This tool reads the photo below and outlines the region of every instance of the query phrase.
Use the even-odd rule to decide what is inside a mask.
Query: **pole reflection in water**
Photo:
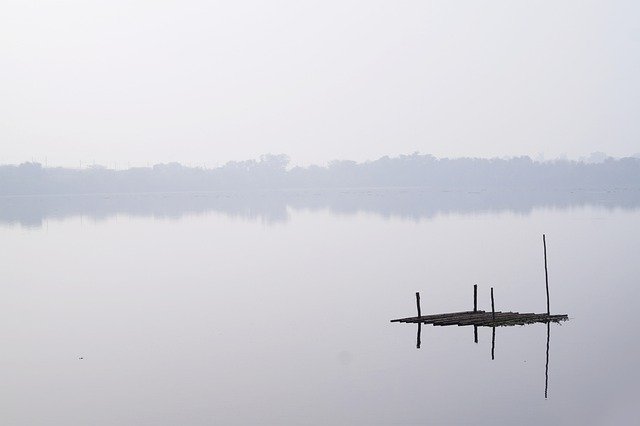
[[[547,398],[548,392],[548,376],[549,360],[549,356],[550,334],[550,324],[551,323],[547,322],[547,337],[546,352],[546,356],[545,377],[545,399]]]
[[[546,361],[545,370],[545,400],[548,396],[548,379],[550,332],[550,322],[558,323],[569,320],[568,315],[564,314],[551,315],[548,308],[546,314],[507,312],[495,311],[494,290],[491,286],[491,312],[478,311],[477,304],[477,285],[474,285],[473,311],[454,312],[421,316],[420,292],[415,292],[417,313],[417,317],[400,318],[391,320],[391,322],[408,323],[414,323],[418,325],[416,340],[416,348],[421,349],[421,338],[422,324],[431,324],[435,326],[469,326],[473,325],[474,331],[474,342],[478,344],[478,326],[491,327],[492,331],[491,348],[491,361],[495,360],[495,339],[497,326],[510,326],[545,323],[547,327]],[[545,273],[546,271],[546,242],[543,234],[543,241],[545,245]]]
[[[492,360],[494,360],[495,340],[495,327],[492,327],[492,341],[491,356]]]
[[[546,352],[545,375],[545,383],[544,396],[546,400],[548,397],[549,369],[549,359],[550,337],[550,327],[551,323],[550,321],[546,323],[547,329]],[[495,361],[495,342],[496,328],[494,325],[492,328],[491,355],[491,359]],[[419,350],[421,346],[421,339],[422,323],[418,322],[417,334],[416,341],[416,346]],[[478,343],[478,327],[474,325],[474,339],[475,343]]]

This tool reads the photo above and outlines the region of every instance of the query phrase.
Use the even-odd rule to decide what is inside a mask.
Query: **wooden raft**
[[[540,314],[534,313],[502,312],[501,311],[489,312],[479,310],[475,311],[468,311],[438,314],[397,319],[391,320],[391,322],[406,323],[432,324],[435,326],[447,326],[451,325],[464,326],[482,326],[491,327],[521,325],[536,323],[561,322],[569,319],[567,315],[552,315],[544,313]]]
[[[546,300],[547,302],[547,313],[529,313],[507,312],[495,311],[494,294],[493,287],[491,287],[490,298],[491,296],[491,311],[478,310],[477,295],[477,284],[473,288],[473,310],[458,312],[421,316],[420,295],[417,291],[416,296],[417,316],[391,320],[391,322],[408,323],[417,323],[420,331],[420,324],[432,324],[436,326],[447,326],[451,325],[466,326],[473,325],[477,333],[477,326],[495,327],[502,326],[522,325],[536,323],[555,323],[568,320],[567,314],[553,315],[550,314],[549,292],[547,262],[546,238],[543,233],[543,243],[545,274]]]

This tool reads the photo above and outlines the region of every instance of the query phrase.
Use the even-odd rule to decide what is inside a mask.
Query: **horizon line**
[[[78,166],[66,165],[49,165],[47,158],[41,159],[32,158],[21,162],[0,163],[0,167],[18,167],[22,165],[38,165],[46,169],[64,169],[81,170],[102,169],[120,171],[134,169],[152,168],[156,166],[177,165],[185,168],[210,170],[222,168],[228,165],[254,162],[258,163],[270,158],[274,159],[278,158],[285,161],[285,167],[288,171],[296,168],[307,169],[315,167],[328,168],[333,164],[348,163],[355,165],[361,165],[373,163],[383,160],[390,160],[416,157],[428,158],[436,161],[449,160],[509,161],[520,159],[530,161],[534,163],[557,163],[562,162],[584,164],[598,164],[609,160],[640,159],[640,152],[624,156],[613,156],[601,151],[592,152],[587,156],[582,156],[576,159],[565,156],[546,158],[540,154],[534,158],[529,155],[513,155],[486,157],[476,156],[440,157],[427,153],[416,152],[410,154],[384,155],[376,159],[359,161],[348,159],[335,159],[328,161],[324,164],[312,163],[305,165],[291,164],[289,155],[281,153],[276,154],[268,153],[262,154],[257,157],[248,158],[241,160],[229,160],[223,163],[216,162],[214,166],[205,161],[201,163],[174,161],[148,162],[144,165],[135,164],[130,161],[117,161],[104,163],[94,161],[79,161]]]

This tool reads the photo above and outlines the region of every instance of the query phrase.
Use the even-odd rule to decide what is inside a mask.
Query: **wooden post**
[[[545,277],[546,286],[547,308],[547,315],[550,315],[549,291],[548,278],[547,262],[546,241],[545,234],[543,234],[543,241],[544,255]]]
[[[417,348],[419,349],[421,345],[421,322],[418,322],[417,341]],[[421,316],[420,295],[419,292],[416,292],[416,300],[418,315],[418,317],[422,317]]]
[[[474,285],[474,312],[477,312],[477,285]],[[474,341],[477,345],[478,341],[478,331],[477,326],[474,325]]]
[[[494,302],[494,298],[493,287],[491,287],[491,298],[492,316],[492,320],[496,321],[495,320],[495,315]]]
[[[474,312],[477,312],[477,285],[474,285]]]

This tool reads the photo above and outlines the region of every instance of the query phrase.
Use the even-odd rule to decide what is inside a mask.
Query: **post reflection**
[[[545,399],[547,399],[548,395],[548,379],[549,357],[550,335],[550,322],[547,322],[547,333],[546,350],[546,354],[545,375]]]
[[[494,360],[495,358],[495,327],[492,327],[492,342],[491,355],[491,359]]]
[[[544,398],[548,400],[549,376],[550,340],[550,331],[551,321],[546,321],[546,350],[545,371],[545,375]],[[491,348],[491,359],[495,361],[495,350],[496,330],[496,326],[491,327],[492,331]],[[417,327],[416,348],[421,349],[421,341],[422,323],[417,321]],[[478,326],[474,326],[474,342],[478,344]]]

